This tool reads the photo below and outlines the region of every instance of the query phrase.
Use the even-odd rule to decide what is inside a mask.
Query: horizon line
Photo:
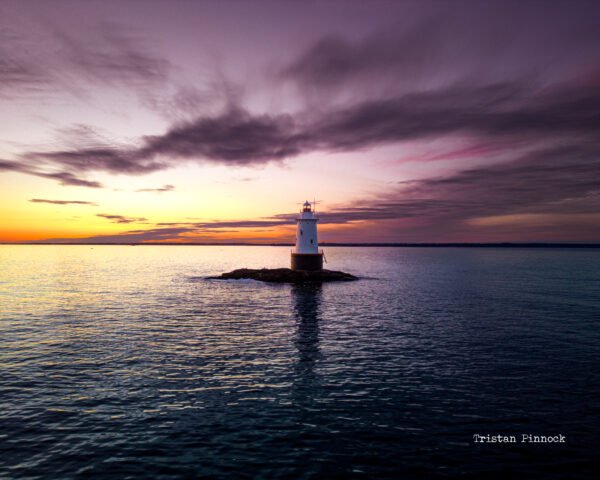
[[[468,247],[487,248],[491,247],[518,248],[600,248],[600,242],[580,242],[575,241],[571,242],[439,242],[365,242],[348,243],[338,242],[324,242],[319,245],[323,247],[417,247],[426,248],[449,247]],[[255,246],[265,246],[294,247],[293,243],[266,243],[232,242],[225,243],[209,242],[201,243],[193,242],[72,242],[33,241],[29,242],[0,242],[0,245],[107,245],[134,246]]]

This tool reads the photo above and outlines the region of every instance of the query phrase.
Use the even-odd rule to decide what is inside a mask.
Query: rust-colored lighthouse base
[[[322,270],[323,266],[323,253],[311,254],[307,254],[291,253],[291,269],[296,270],[315,271]]]

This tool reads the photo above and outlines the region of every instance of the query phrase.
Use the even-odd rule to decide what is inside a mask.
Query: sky
[[[303,201],[316,199],[321,242],[600,242],[600,3],[593,1],[301,1],[4,0],[0,2],[0,242],[102,242],[293,243],[295,215]]]

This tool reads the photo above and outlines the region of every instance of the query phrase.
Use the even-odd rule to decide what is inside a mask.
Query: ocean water
[[[306,286],[274,285],[248,281],[209,281],[204,277],[239,267],[275,267],[289,264],[289,247],[115,246],[0,246],[0,478],[369,478],[593,478],[600,422],[600,249],[388,248],[325,248],[329,268],[347,271],[363,278],[356,282]],[[472,435],[565,435],[566,444],[474,443]]]

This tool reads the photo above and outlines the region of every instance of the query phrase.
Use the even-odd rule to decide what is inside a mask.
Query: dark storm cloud
[[[264,163],[275,160],[281,160],[299,154],[302,150],[302,143],[307,140],[304,135],[298,132],[291,116],[253,115],[241,109],[234,109],[215,117],[201,117],[195,121],[174,127],[163,135],[145,138],[145,144],[136,154],[141,157],[152,157],[159,155],[186,159],[197,158],[230,165],[248,165]]]
[[[600,88],[578,89],[565,89],[544,93],[531,93],[519,86],[502,84],[475,88],[452,88],[442,91],[407,95],[396,98],[364,102],[332,113],[317,121],[313,128],[314,143],[335,150],[351,150],[379,144],[458,133],[470,133],[485,137],[525,136],[532,139],[555,135],[594,134],[600,132]]]
[[[29,152],[21,156],[22,163],[12,162],[13,169],[31,173],[33,165],[57,168],[69,172],[70,178],[63,172],[59,178],[65,184],[96,183],[80,179],[77,175],[94,171],[138,175],[168,168],[182,161],[194,160],[234,166],[252,166],[285,159],[314,150],[351,151],[371,146],[422,138],[467,133],[486,138],[526,138],[532,140],[578,135],[597,135],[600,131],[600,87],[547,89],[543,92],[533,91],[521,85],[499,84],[474,88],[458,87],[433,92],[404,95],[399,97],[365,102],[324,114],[302,125],[290,116],[253,115],[241,109],[236,109],[215,117],[202,117],[193,122],[177,125],[162,135],[145,137],[140,146],[127,148],[108,146],[45,152]]]
[[[87,201],[71,200],[57,200],[41,199],[35,198],[28,201],[35,203],[43,203],[59,205],[81,205],[98,206],[96,203]]]
[[[130,223],[135,223],[146,222],[148,219],[141,217],[126,217],[121,215],[107,214],[97,214],[96,216],[109,220],[114,223],[119,223],[123,224]]]
[[[166,184],[161,187],[155,188],[149,188],[139,189],[135,191],[138,192],[151,192],[162,193],[172,191],[176,188],[172,185],[170,185]]]
[[[309,137],[298,130],[291,116],[252,115],[242,109],[235,109],[214,117],[202,117],[193,122],[180,124],[167,131],[164,135],[143,137],[140,147],[121,147],[108,144],[87,146],[77,149],[27,152],[21,155],[18,161],[2,161],[0,169],[17,171],[57,179],[66,185],[101,186],[96,182],[82,179],[77,176],[89,172],[106,172],[117,174],[139,175],[165,169],[174,166],[179,162],[193,160],[233,166],[253,166],[286,159],[302,152]],[[66,169],[69,173],[45,173],[47,169]]]

